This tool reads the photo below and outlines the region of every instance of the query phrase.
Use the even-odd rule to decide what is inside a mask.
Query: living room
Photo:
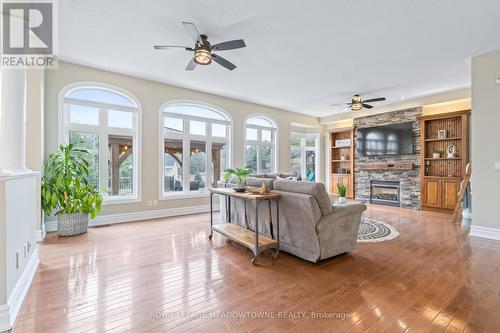
[[[500,229],[496,207],[496,190],[500,182],[500,159],[497,105],[500,101],[500,44],[495,36],[500,26],[500,4],[492,0],[477,3],[450,1],[409,3],[396,1],[310,4],[286,1],[252,3],[173,1],[3,1],[0,132],[0,332],[216,331],[421,332],[496,332],[500,327]]]

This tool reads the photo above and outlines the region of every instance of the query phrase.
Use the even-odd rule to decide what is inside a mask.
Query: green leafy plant
[[[253,169],[249,167],[241,167],[234,169],[230,168],[225,170],[224,176],[224,180],[228,180],[233,176],[237,178],[239,184],[243,184],[246,179],[253,173]]]
[[[347,188],[344,184],[338,183],[337,185],[338,193],[339,197],[346,197]]]
[[[73,144],[59,145],[59,150],[55,153],[50,155],[44,166],[45,175],[42,177],[41,196],[41,205],[43,210],[46,215],[50,215],[55,211],[56,215],[62,214],[83,213],[88,213],[93,219],[100,211],[103,199],[97,185],[89,183],[87,179],[89,175],[89,164],[86,159],[90,153],[85,149],[80,148]]]

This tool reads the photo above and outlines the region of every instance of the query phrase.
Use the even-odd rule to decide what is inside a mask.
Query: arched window
[[[277,127],[274,121],[265,116],[259,115],[253,115],[246,119],[245,130],[245,165],[250,167],[257,173],[271,173],[276,172],[276,131]]]
[[[182,193],[204,192],[208,187],[216,187],[225,169],[229,167],[230,156],[229,151],[231,123],[229,116],[214,107],[193,103],[170,103],[162,108],[162,177],[162,188],[163,196]]]
[[[114,199],[136,199],[138,195],[138,165],[139,157],[137,152],[139,147],[138,138],[138,133],[140,113],[140,108],[137,101],[133,96],[118,89],[97,85],[85,85],[81,84],[64,91],[63,100],[64,136],[66,142],[77,144],[87,149],[91,154],[88,161],[90,165],[89,181],[99,185],[101,189],[106,189],[107,193],[105,200]]]

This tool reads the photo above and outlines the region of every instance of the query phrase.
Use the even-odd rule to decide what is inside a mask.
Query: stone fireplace
[[[403,110],[363,117],[354,119],[354,126],[357,128],[370,127],[407,122],[413,122],[413,154],[401,155],[379,156],[362,156],[355,154],[354,168],[355,196],[356,200],[361,200],[367,202],[371,202],[372,198],[372,184],[380,181],[387,182],[391,184],[399,184],[398,203],[389,203],[405,208],[420,209],[420,179],[419,175],[420,165],[420,128],[417,116],[422,114],[422,108],[413,108]],[[396,169],[392,170],[374,169],[365,168],[364,166],[373,165],[377,163],[386,163],[390,165],[397,163],[411,163],[412,168],[405,170],[400,170]],[[391,192],[380,197],[394,198],[394,190]],[[377,196],[380,196],[380,190],[377,190]]]

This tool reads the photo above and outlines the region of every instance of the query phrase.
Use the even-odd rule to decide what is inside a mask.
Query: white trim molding
[[[492,239],[496,240],[500,240],[500,229],[485,227],[475,225],[471,225],[470,231],[469,235],[484,238]]]
[[[6,304],[0,305],[0,332],[10,330],[13,326],[22,304],[27,293],[39,264],[38,249],[35,249],[30,258],[23,272],[13,290]]]
[[[97,217],[89,221],[89,226],[100,226],[120,223],[133,222],[144,220],[186,215],[192,214],[205,213],[210,211],[210,205],[201,205],[199,206],[194,206],[156,210],[145,211],[129,213],[106,215]],[[57,231],[57,220],[53,219],[49,220],[46,220],[46,231],[49,232]],[[214,211],[219,211],[219,205],[214,201]]]

